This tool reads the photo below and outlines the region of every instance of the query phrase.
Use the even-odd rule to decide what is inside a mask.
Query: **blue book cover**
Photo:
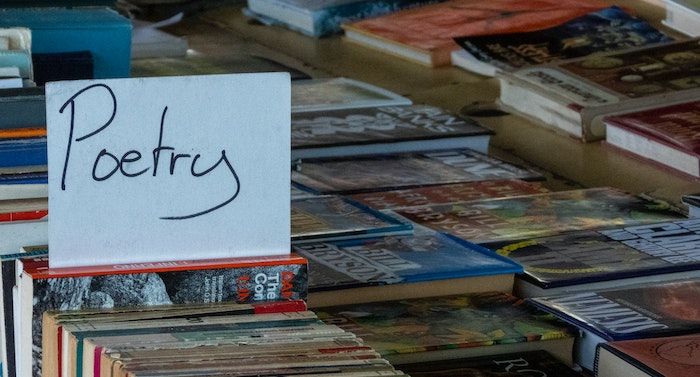
[[[509,259],[494,254],[489,250],[449,235],[425,230],[413,235],[389,236],[384,237],[342,241],[312,243],[294,246],[295,252],[307,258],[310,266],[309,287],[310,291],[332,290],[377,285],[407,283],[479,276],[510,274],[522,272],[522,267]]]
[[[0,141],[0,168],[47,165],[47,149],[46,138],[30,138],[28,139],[13,139]]]

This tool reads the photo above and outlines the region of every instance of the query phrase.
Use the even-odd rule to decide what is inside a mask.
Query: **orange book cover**
[[[460,48],[452,38],[458,37],[532,31],[551,27],[606,7],[605,3],[595,0],[534,0],[530,1],[506,0],[453,0],[440,3],[411,9],[376,18],[369,19],[349,24],[343,26],[346,30],[364,34],[374,38],[379,38],[387,42],[400,44],[410,48],[430,53],[435,66],[449,64],[451,51]]]
[[[0,129],[0,139],[18,139],[23,138],[46,137],[47,135],[46,128],[18,128],[14,129]]]

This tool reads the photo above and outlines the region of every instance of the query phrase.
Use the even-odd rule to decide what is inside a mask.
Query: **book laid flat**
[[[45,136],[38,138],[10,139],[4,140],[0,140],[0,168],[11,168],[29,166],[43,166],[47,165],[47,146]]]
[[[0,183],[0,200],[32,199],[48,198],[48,184],[24,184],[20,185],[14,184],[8,184]]]
[[[348,40],[426,65],[433,66],[450,65],[450,53],[459,48],[452,38],[466,36],[498,34],[536,30],[556,25],[599,9],[606,8],[606,4],[597,1],[551,0],[539,0],[535,2],[515,2],[507,0],[451,0],[445,2],[397,12],[392,14],[343,25]]]
[[[290,194],[291,200],[309,198],[319,196],[314,193],[304,189],[292,183],[291,185]]]
[[[0,255],[5,254],[13,254],[18,252],[21,247],[29,245],[42,245],[48,243],[48,216],[42,216],[36,219],[17,221],[4,221],[0,222]]]
[[[383,154],[342,158],[309,159],[304,160],[297,171],[292,171],[292,181],[319,193],[330,194],[349,194],[410,188],[426,186],[492,180],[515,179],[537,180],[543,177],[537,173],[487,156],[474,151],[464,149],[455,150],[415,153]]]
[[[700,2],[697,0],[665,0],[666,14],[666,19],[662,21],[663,24],[671,28],[691,37],[696,37],[700,36]]]
[[[700,376],[700,334],[613,342],[600,345],[597,350],[595,366],[596,377],[632,376],[655,377],[661,376],[670,377]]]
[[[605,127],[601,118],[607,115],[613,115],[692,99],[700,95],[700,84],[696,79],[700,71],[700,39],[683,41],[650,46],[628,50],[591,55],[591,56],[520,69],[510,73],[505,71],[499,74],[501,89],[500,101],[505,107],[550,127],[585,141],[592,141],[605,138]]]
[[[457,184],[443,185],[377,192],[354,194],[350,198],[378,210],[393,209],[405,207],[441,204],[484,199],[544,193],[550,192],[538,182],[530,182],[514,179],[509,180],[499,180],[470,182]]]
[[[395,364],[440,360],[536,350],[546,350],[565,363],[570,364],[573,339],[571,331],[562,323],[527,305],[521,300],[509,294],[500,292],[488,292],[468,295],[446,296],[330,307],[317,310],[317,314],[323,321],[353,332],[363,339],[389,361]]]
[[[405,8],[438,2],[440,0],[384,0],[380,1],[370,0],[248,0],[247,5],[251,11],[287,25],[290,29],[299,31],[308,35],[318,37],[334,34],[341,31],[341,24],[352,21],[375,17],[394,12]]]
[[[546,237],[528,238],[512,241],[491,243],[483,245],[523,265],[525,272],[516,279],[514,292],[520,297],[550,296],[567,292],[578,292],[617,287],[627,285],[671,280],[700,278],[700,252],[697,245],[700,238],[700,219],[686,219],[671,222],[570,232]]]
[[[414,377],[520,377],[533,376],[580,377],[584,376],[558,360],[545,351],[531,351],[525,352],[503,354],[462,359],[443,360],[431,362],[401,364],[397,367]]]
[[[497,70],[512,70],[526,66],[548,63],[554,61],[575,58],[601,52],[620,50],[657,43],[673,41],[673,40],[643,20],[630,15],[616,5],[581,16],[554,27],[528,32],[461,37],[454,39],[464,50],[455,50],[454,54],[461,51],[474,57],[481,64],[489,66],[493,76]],[[461,66],[469,71],[470,66]]]
[[[667,203],[651,201],[611,188],[595,188],[502,198],[428,206],[417,206],[396,209],[396,214],[420,225],[442,232],[449,233],[474,243],[486,243],[552,235],[567,231],[627,225],[641,224],[680,219],[681,215],[673,210]]]
[[[74,310],[94,308],[140,307],[158,305],[229,302],[247,303],[299,299],[305,299],[307,290],[307,265],[305,259],[292,254],[272,257],[215,259],[211,260],[186,260],[171,262],[129,264],[70,268],[48,268],[48,259],[21,258],[17,260],[17,289],[19,298],[18,313],[20,335],[16,341],[19,345],[19,369],[39,375],[41,367],[41,315],[48,310]]]
[[[402,299],[490,291],[512,292],[513,274],[523,272],[517,263],[493,253],[489,250],[448,235],[426,231],[411,235],[295,245],[294,251],[309,260],[309,307],[316,307],[362,303],[391,299]]]
[[[291,200],[291,225],[292,241],[296,243],[322,241],[402,234],[412,234],[412,226],[387,215],[354,202],[337,196],[317,196]]]
[[[492,132],[482,127],[474,120],[457,116],[435,107],[423,105],[414,105],[303,113],[293,115],[291,128],[292,148],[292,159],[347,156],[386,153],[412,152],[460,148],[468,148],[483,153],[487,153],[490,136]]]
[[[578,350],[575,356],[576,362],[585,369],[593,370],[597,344],[613,341],[687,334],[700,332],[700,313],[697,309],[697,299],[700,295],[700,280],[696,279],[688,281],[673,282],[644,286],[628,287],[610,290],[584,292],[551,297],[529,299],[540,308],[554,314],[561,319],[578,327],[583,333],[578,342]]]
[[[0,223],[6,222],[17,221],[37,220],[45,217],[48,213],[48,198],[42,197],[43,198],[22,199],[0,200]]]
[[[685,195],[682,198],[682,202],[687,205],[689,210],[688,214],[690,218],[700,218],[700,193]]]
[[[696,100],[672,105],[657,107],[651,109],[603,118],[606,129],[606,142],[610,145],[621,149],[643,159],[657,163],[695,177],[700,177],[700,101]]]
[[[27,88],[7,89],[0,90],[0,112],[5,115],[0,118],[0,129],[24,128],[31,127],[38,128],[45,127],[46,122],[45,111],[44,87],[28,87]]]
[[[291,94],[292,108],[292,113],[349,109],[373,107],[411,105],[411,100],[385,89],[360,81],[339,77],[341,78],[323,79],[297,80],[293,81]]]

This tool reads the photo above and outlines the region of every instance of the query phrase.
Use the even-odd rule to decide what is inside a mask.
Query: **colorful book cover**
[[[610,188],[598,188],[556,192],[552,193],[429,206],[420,206],[403,208],[394,211],[399,215],[419,224],[438,231],[449,233],[474,243],[485,243],[551,235],[567,231],[658,222],[682,218],[666,202],[650,201]]]
[[[411,363],[398,365],[399,369],[413,377],[516,377],[539,376],[545,377],[550,376],[555,377],[582,377],[580,373],[573,370],[545,351],[532,351],[525,352],[495,355],[462,359],[443,360],[434,362]]]
[[[698,243],[700,239],[700,219],[684,220],[618,228],[571,232],[552,236],[493,243],[483,245],[494,250],[499,254],[510,258],[522,264],[525,270],[525,279],[545,289],[593,282],[700,269],[700,252],[698,252]]]
[[[515,179],[524,179],[533,180],[542,178],[539,174],[507,163],[470,150],[450,150],[444,151],[420,153],[406,153],[360,156],[349,158],[332,158],[303,160],[300,171],[292,171],[292,180],[296,183],[322,193],[348,194],[364,192],[381,191],[436,185],[492,180]]]
[[[313,243],[295,246],[294,251],[309,260],[309,291],[336,290],[366,286],[405,283],[459,278],[473,276],[484,276],[522,272],[522,267],[506,258],[500,257],[481,247],[450,236],[433,232],[427,232],[423,234],[320,243]]]
[[[404,207],[441,204],[495,198],[545,193],[549,191],[537,182],[529,182],[513,179],[511,180],[500,180],[472,182],[457,184],[432,186],[380,192],[355,194],[349,197],[376,210],[394,209]]]
[[[679,377],[700,375],[700,333],[691,335],[611,342],[600,346],[604,348],[653,376]]]
[[[332,307],[319,309],[316,315],[326,323],[336,325],[355,334],[385,357],[389,355],[424,352],[469,347],[487,347],[492,345],[560,339],[572,336],[567,327],[553,318],[531,308],[521,300],[509,294],[497,292],[467,295],[447,296]]]
[[[618,7],[613,6],[574,19],[550,28],[530,32],[461,37],[456,39],[457,43],[475,57],[498,68],[508,70],[525,66],[547,63],[553,61],[580,57],[599,52],[612,51],[671,41],[672,39],[654,28],[644,20],[631,16]]]
[[[413,232],[410,224],[403,223],[392,217],[336,196],[319,196],[300,199],[291,201],[291,230],[293,242],[307,242],[371,236],[379,236],[391,234],[404,234]]]

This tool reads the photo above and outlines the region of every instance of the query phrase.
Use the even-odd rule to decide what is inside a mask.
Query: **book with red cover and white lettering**
[[[607,131],[606,142],[611,145],[640,157],[672,168],[695,177],[700,177],[700,99],[668,106],[664,106],[617,116],[606,117],[604,121]]]

